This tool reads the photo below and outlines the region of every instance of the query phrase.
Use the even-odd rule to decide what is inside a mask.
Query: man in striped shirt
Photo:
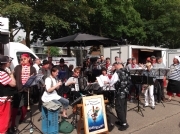
[[[0,55],[0,89],[1,87],[0,96],[0,125],[1,123],[0,128],[0,134],[5,134],[7,132],[9,125],[10,117],[11,117],[10,115],[11,111],[10,113],[11,107],[11,96],[6,95],[7,91],[4,91],[8,88],[17,86],[16,85],[16,84],[13,74],[7,74],[9,73],[5,71],[5,69],[7,66],[8,62],[10,62],[10,61],[7,57]]]
[[[173,60],[173,63],[170,67],[170,73],[168,78],[169,80],[167,88],[167,94],[169,95],[169,99],[167,100],[171,101],[172,94],[175,93],[176,93],[177,96],[180,97],[180,87],[179,89],[180,85],[180,63],[179,65],[180,61],[180,57],[179,56],[175,56]]]

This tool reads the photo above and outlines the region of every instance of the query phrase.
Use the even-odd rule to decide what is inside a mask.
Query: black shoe
[[[122,125],[117,129],[121,131],[127,130],[126,129],[130,126],[128,124],[124,125]]]
[[[11,128],[9,128],[6,133],[7,134],[13,134],[10,129]]]
[[[115,124],[119,126],[123,124],[119,121],[115,121]]]
[[[9,132],[9,133],[13,134],[17,132],[17,129],[15,125],[14,127],[10,127]]]
[[[20,118],[19,122],[20,123],[18,124],[27,123],[26,120],[21,120]]]

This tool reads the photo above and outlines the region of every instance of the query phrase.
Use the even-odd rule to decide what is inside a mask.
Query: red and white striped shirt
[[[27,65],[23,66],[22,67],[22,71],[21,75],[22,85],[24,85],[27,81],[30,76],[30,66],[25,66]]]
[[[0,71],[0,83],[5,86],[6,85],[8,85],[12,80],[10,76],[5,72],[4,71]],[[7,96],[3,96],[5,97],[0,97],[0,102],[5,102],[5,101],[7,98]],[[10,100],[11,99],[7,100],[10,101]]]

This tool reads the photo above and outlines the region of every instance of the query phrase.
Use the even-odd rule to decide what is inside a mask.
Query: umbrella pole
[[[82,44],[80,44],[80,62],[81,68],[83,65],[83,57],[82,48]]]

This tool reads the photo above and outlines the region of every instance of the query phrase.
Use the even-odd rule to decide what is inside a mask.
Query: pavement
[[[144,117],[142,116],[140,112],[136,112],[135,110],[131,110],[127,112],[127,120],[129,125],[128,129],[124,131],[120,131],[118,130],[118,126],[115,126],[113,130],[108,133],[113,134],[162,134],[180,134],[180,102],[179,104],[180,98],[176,97],[173,97],[171,102],[164,102],[165,107],[160,103],[157,104],[154,111],[149,107],[144,108],[142,111],[144,115]],[[41,117],[41,113],[37,109],[37,105],[33,105],[32,108],[33,118],[33,122],[41,131],[41,121],[37,121]],[[112,109],[113,114],[111,114],[111,120],[113,124],[116,120],[117,120],[115,116],[116,116],[114,109]],[[72,121],[72,109],[73,108],[69,107],[68,112],[69,117],[71,117],[67,120],[70,122]],[[137,102],[132,103],[128,102],[128,109],[130,109],[136,106],[137,106]],[[21,130],[27,125],[27,123],[23,123],[18,126],[18,129]],[[21,133],[22,134],[28,134],[30,126],[28,126],[26,130]],[[140,99],[141,101],[140,105],[142,108],[144,103],[144,99],[142,96]],[[77,130],[75,128],[74,131],[70,134],[77,134]],[[35,129],[34,130],[34,134],[39,134]],[[29,118],[27,115],[27,120],[28,122]],[[83,130],[81,134],[84,134]]]

